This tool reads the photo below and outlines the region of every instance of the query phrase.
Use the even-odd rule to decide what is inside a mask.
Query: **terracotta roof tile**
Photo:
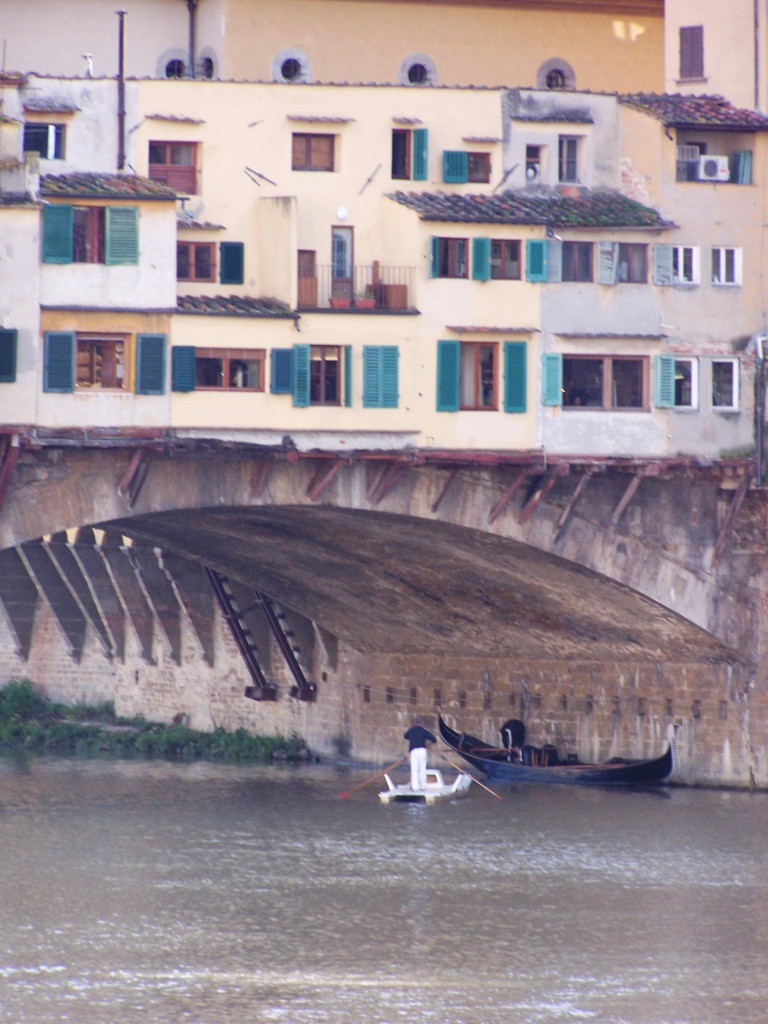
[[[176,200],[177,196],[175,192],[163,184],[140,176],[129,175],[88,173],[74,173],[63,175],[45,175],[40,178],[40,195],[47,196],[94,198],[133,199]]]
[[[228,296],[194,296],[177,296],[177,312],[182,313],[202,315],[235,316],[292,317],[293,313],[288,305],[276,299],[232,295]]]
[[[672,127],[705,127],[736,130],[768,131],[768,117],[753,110],[736,108],[721,96],[637,93],[619,96],[620,103],[655,117],[665,125]]]
[[[497,195],[477,194],[411,193],[398,192],[390,195],[391,198],[417,212],[424,221],[491,224],[524,224],[556,227],[649,228],[659,230],[675,226],[661,217],[657,212],[615,191],[582,189],[578,197],[565,196],[554,190],[530,192],[523,190],[503,192]]]

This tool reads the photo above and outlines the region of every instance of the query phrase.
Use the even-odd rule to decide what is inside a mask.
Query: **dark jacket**
[[[404,737],[409,743],[409,752],[416,748],[425,747],[427,741],[434,743],[436,742],[436,737],[421,725],[414,725],[405,732]]]

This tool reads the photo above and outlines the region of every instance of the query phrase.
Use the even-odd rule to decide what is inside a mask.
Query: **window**
[[[698,405],[698,361],[691,358],[680,358],[668,355],[658,355],[654,361],[655,372],[654,395],[654,405],[662,408],[695,409]]]
[[[672,278],[674,284],[699,284],[699,252],[697,247],[687,246],[672,246]]]
[[[542,175],[542,147],[537,145],[526,145],[525,170],[525,174],[526,182],[531,183],[540,182]]]
[[[427,129],[403,129],[397,128],[392,130],[392,146],[391,175],[393,179],[411,180],[427,180],[427,146],[428,136]]]
[[[282,62],[280,69],[282,78],[286,81],[296,81],[300,79],[302,71],[302,66],[300,61],[294,57],[290,57]]]
[[[98,337],[78,334],[76,344],[76,389],[100,388],[107,389],[124,389],[126,385],[126,355],[127,345],[125,337]]]
[[[711,251],[711,280],[714,285],[732,286],[741,285],[742,257],[742,252],[740,248],[722,247],[713,247]]]
[[[579,138],[571,136],[560,136],[558,140],[558,179],[560,183],[578,183],[578,160]]]
[[[49,331],[44,334],[44,359],[43,388],[45,392],[70,393],[77,389],[84,392],[103,389],[124,390],[128,384],[128,362],[132,347],[128,336],[84,334],[67,331]],[[165,390],[165,357],[166,337],[161,334],[137,334],[135,341],[135,393],[149,395],[162,395]]]
[[[468,162],[468,181],[476,183],[490,183],[491,169],[490,153],[471,152],[467,154]]]
[[[197,143],[152,141],[149,144],[149,177],[168,186],[178,192],[197,193]]]
[[[469,182],[486,183],[490,181],[491,166],[490,161],[490,154],[484,153],[446,150],[443,154],[443,180],[448,183],[464,183]]]
[[[340,405],[340,348],[336,346],[310,346],[310,377],[309,384],[311,405]]]
[[[679,28],[679,79],[704,78],[704,31],[703,26],[690,26]]]
[[[461,342],[460,347],[460,372],[459,376],[460,398],[460,409],[475,410],[496,409],[496,395],[495,395],[497,347],[494,343],[479,343]]]
[[[683,408],[695,408],[697,404],[698,383],[697,378],[698,364],[696,360],[674,358],[674,407]]]
[[[24,125],[23,144],[23,152],[36,152],[44,159],[64,159],[65,126],[58,124],[43,124],[31,123]]]
[[[418,86],[431,84],[436,81],[437,74],[435,62],[426,54],[422,53],[410,53],[400,63],[397,76],[399,84],[404,85]]]
[[[264,372],[265,354],[263,350],[202,348],[194,348],[194,370],[195,388],[201,390],[209,389],[218,390],[241,390],[260,391],[264,390]]]
[[[647,283],[647,245],[639,243],[620,243],[618,247],[618,281],[632,283]]]
[[[490,251],[490,279],[520,280],[521,276],[520,242],[515,240],[492,240]]]
[[[306,82],[311,80],[312,74],[310,63],[306,53],[292,46],[278,51],[271,63],[271,73],[274,80],[280,82]]]
[[[589,242],[583,242],[563,241],[562,246],[562,282],[587,282],[593,280],[593,244]]]
[[[136,207],[75,206],[67,204],[48,204],[43,209],[43,231],[42,260],[47,263],[81,263],[138,264],[138,212]]]
[[[566,76],[562,69],[558,68],[554,68],[548,72],[545,79],[547,89],[564,89],[566,86]]]
[[[432,237],[432,246],[431,276],[437,278],[467,278],[468,274],[467,254],[468,246],[468,239],[463,239]]]
[[[13,383],[16,379],[17,347],[17,329],[0,329],[0,383]]]
[[[219,248],[220,263],[219,278],[221,284],[244,284],[244,242],[221,242]]]
[[[562,355],[562,404],[564,408],[586,407],[608,409],[642,409],[647,407],[648,375],[648,359],[643,357],[617,356],[572,356]]]
[[[738,361],[733,359],[712,360],[712,407],[725,410],[738,408],[739,388]]]
[[[399,355],[397,346],[363,346],[363,406],[367,408],[398,408],[398,363]]]
[[[498,363],[499,347],[497,343],[479,342],[462,342],[450,340],[438,342],[437,363],[437,411],[454,411],[465,410],[482,411],[498,409],[498,397],[501,380]],[[525,341],[509,341],[504,343],[504,371],[503,387],[505,412],[525,412],[527,388],[527,346]]]
[[[182,281],[215,281],[215,247],[214,243],[190,242],[177,242],[177,280]]]
[[[173,59],[168,61],[165,68],[165,74],[167,79],[180,79],[185,77],[186,73],[186,69],[184,61],[180,59]]]
[[[209,56],[204,56],[198,63],[197,71],[198,73],[198,77],[209,80],[213,79],[215,68],[213,59]]]
[[[334,171],[334,150],[335,136],[328,134],[300,133],[293,133],[292,140],[292,169],[304,171]]]
[[[539,66],[536,75],[536,87],[540,89],[575,89],[575,73],[571,65],[562,58],[555,57],[547,60]]]

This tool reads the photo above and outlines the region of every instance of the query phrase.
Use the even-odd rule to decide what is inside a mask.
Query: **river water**
[[[44,759],[20,763],[0,760],[0,1021],[4,1024],[525,1024],[584,1021],[602,1024],[765,1024],[768,1008],[768,795],[675,788],[642,792],[553,787],[495,787],[499,800],[474,785],[466,799],[431,806],[379,804],[377,781],[343,798],[369,771],[325,765],[280,768]]]

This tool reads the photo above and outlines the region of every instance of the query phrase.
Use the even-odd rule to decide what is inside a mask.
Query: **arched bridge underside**
[[[449,464],[409,458],[296,456],[224,451],[151,452],[74,447],[23,451],[0,512],[0,549],[83,525],[93,525],[208,566],[283,603],[363,651],[441,652],[467,656],[607,660],[741,661],[756,667],[761,655],[762,564],[765,560],[762,492],[750,491],[749,464],[704,468],[630,464],[543,465],[541,461]]]

